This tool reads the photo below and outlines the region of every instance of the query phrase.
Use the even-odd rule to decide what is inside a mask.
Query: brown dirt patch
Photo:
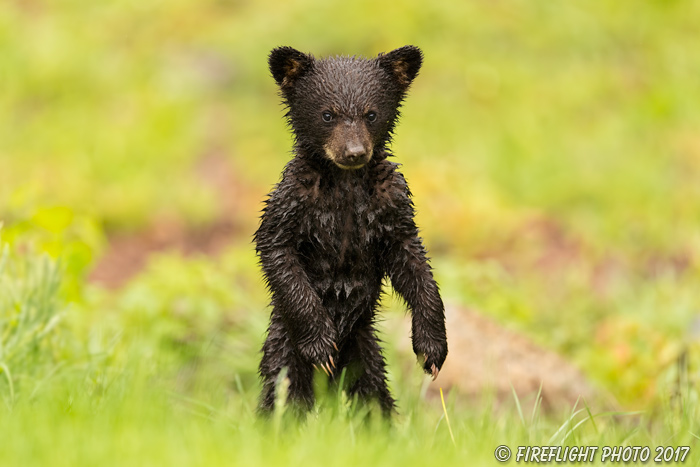
[[[448,357],[436,381],[428,386],[428,396],[439,397],[439,390],[456,391],[459,401],[481,404],[487,397],[493,397],[496,408],[514,403],[513,389],[517,394],[524,410],[531,412],[541,385],[541,406],[544,412],[570,410],[580,397],[588,402],[604,400],[606,405],[614,405],[609,397],[591,385],[579,369],[556,353],[537,345],[525,337],[504,327],[476,312],[456,307],[448,307],[446,311],[448,339],[450,348]],[[402,351],[409,355],[411,349],[407,339],[400,339],[404,344]],[[405,318],[402,333],[410,330],[410,318]],[[583,407],[580,400],[578,406]]]
[[[109,246],[105,254],[99,259],[88,278],[91,282],[98,283],[109,288],[118,288],[145,268],[151,255],[166,252],[177,252],[184,255],[200,254],[216,256],[227,246],[236,241],[248,241],[252,232],[249,223],[242,220],[249,217],[246,213],[255,212],[260,201],[255,193],[259,191],[252,188],[238,176],[226,156],[215,149],[200,160],[194,169],[198,176],[217,193],[217,214],[214,221],[205,226],[190,226],[183,220],[159,220],[141,231],[127,234],[109,234]]]
[[[163,222],[156,224],[144,231],[133,234],[123,234],[110,237],[108,250],[99,260],[89,276],[89,281],[114,289],[123,286],[127,281],[145,268],[152,254],[164,252],[177,252],[184,255],[201,254],[216,256],[230,243],[234,237],[240,235],[241,229],[231,221],[220,220],[210,225],[199,228],[188,228],[181,224]]]

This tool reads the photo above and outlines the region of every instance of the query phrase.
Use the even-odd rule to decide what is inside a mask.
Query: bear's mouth
[[[352,165],[348,165],[342,164],[336,161],[333,162],[340,168],[346,170],[356,170],[361,168],[365,166],[367,164],[365,163],[358,164]]]
[[[338,155],[330,146],[324,146],[326,157],[338,167],[344,170],[356,170],[365,166],[371,160],[371,151],[369,151],[365,148],[362,155],[358,157],[349,157],[346,155]]]

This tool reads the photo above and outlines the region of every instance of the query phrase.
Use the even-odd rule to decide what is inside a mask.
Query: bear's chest
[[[336,184],[318,190],[317,195],[308,199],[304,211],[304,219],[299,219],[300,233],[299,238],[306,243],[307,253],[329,260],[336,266],[347,261],[357,261],[373,255],[378,239],[378,220],[370,193],[362,186],[346,184]]]
[[[372,191],[359,184],[330,185],[309,196],[303,210],[304,218],[299,220],[298,253],[307,275],[323,302],[324,306],[336,325],[341,341],[349,333],[357,319],[370,309],[380,290],[383,273],[381,265],[383,252],[381,221]]]

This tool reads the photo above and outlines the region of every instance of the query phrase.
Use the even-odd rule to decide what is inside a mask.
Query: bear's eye
[[[324,111],[322,114],[322,118],[324,122],[330,122],[333,118],[333,117],[332,113],[328,111]]]
[[[366,117],[369,122],[374,122],[377,120],[377,116],[376,112],[372,111],[368,112],[370,113],[367,113]]]

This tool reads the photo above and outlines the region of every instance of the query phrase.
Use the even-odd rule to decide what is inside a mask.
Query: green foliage
[[[64,364],[67,357],[65,350],[60,341],[62,337],[59,330],[62,313],[57,298],[59,283],[59,269],[46,256],[32,260],[11,253],[8,245],[3,245],[0,249],[0,392],[7,408],[12,409],[16,401],[21,398],[32,398],[40,387]]]
[[[180,257],[164,255],[155,258],[141,277],[130,283],[118,294],[107,293],[99,289],[91,289],[76,322],[86,335],[98,328],[104,340],[110,340],[112,336],[119,336],[113,352],[122,366],[135,357],[141,366],[149,368],[164,378],[173,378],[175,386],[192,390],[220,385],[231,387],[242,384],[249,388],[257,384],[258,353],[267,324],[267,317],[264,312],[266,300],[258,275],[253,254],[250,249],[232,248],[216,262],[199,258],[184,260]],[[92,310],[100,310],[98,315]]]
[[[78,300],[81,295],[86,276],[95,259],[103,249],[105,241],[103,233],[95,221],[87,216],[78,214],[71,208],[52,205],[40,205],[7,215],[10,224],[2,230],[2,239],[17,250],[42,251],[54,259],[61,258],[62,286],[61,294],[71,300]]]

